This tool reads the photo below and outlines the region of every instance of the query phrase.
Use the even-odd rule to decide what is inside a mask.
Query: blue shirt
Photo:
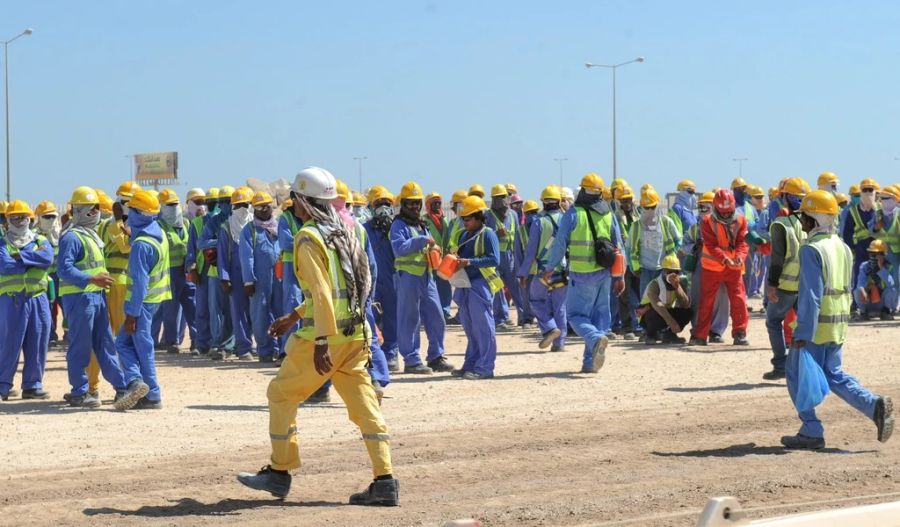
[[[560,220],[555,241],[551,249],[546,268],[551,269],[555,268],[559,266],[564,256],[570,240],[571,234],[577,221],[576,210],[576,206],[572,206],[565,213]],[[610,213],[612,217],[611,231],[610,238],[611,243],[617,247],[622,251],[622,239],[617,218],[610,208]],[[603,273],[608,273],[607,269],[600,270],[587,273],[570,272],[570,275],[577,278],[588,279],[602,278]]]
[[[682,236],[695,224],[698,222],[692,210],[679,203],[675,203],[672,208],[672,209],[681,220],[682,226]]]
[[[46,269],[52,264],[54,253],[53,248],[49,241],[45,239],[38,245],[37,239],[30,242],[23,247],[19,249],[20,260],[13,258],[7,250],[7,240],[5,238],[0,238],[0,275],[7,275],[24,274],[29,267],[36,267]]]
[[[84,258],[84,247],[81,241],[75,233],[71,231],[67,231],[60,238],[57,271],[58,276],[62,281],[80,288],[85,288],[89,283],[91,276],[75,267],[75,263]],[[102,248],[100,255],[102,259]]]
[[[539,216],[536,221],[532,221],[529,233],[529,241],[523,258],[519,267],[517,275],[521,277],[526,277],[531,276],[530,271],[533,262],[537,259],[537,274],[543,273],[545,269],[553,269],[542,264],[541,260],[546,261],[548,251],[544,251],[546,254],[540,255],[544,248],[539,246],[544,226],[544,223]],[[558,223],[560,214],[554,220]],[[553,229],[552,224],[548,228]]]
[[[853,233],[855,229],[855,223],[853,215],[849,211],[849,206],[847,212],[841,220],[840,229],[841,227],[841,236],[844,242],[852,249],[857,260],[865,260],[867,257],[867,249],[873,238],[869,237],[854,243],[853,238]],[[859,215],[866,229],[875,217],[875,209],[868,211],[864,211],[858,206]]]
[[[880,279],[879,287],[883,290],[891,289],[895,287],[894,279],[891,272],[890,265],[886,265],[883,269],[878,270],[877,275]],[[873,265],[872,262],[867,260],[861,264],[857,278],[856,289],[866,289],[868,278],[868,270]]]
[[[239,247],[239,244],[234,241],[230,233],[230,225],[226,223],[221,226],[217,242],[217,265],[220,281],[227,282],[242,280],[243,276]]]
[[[274,268],[280,257],[280,249],[277,236],[270,235],[267,230],[255,226],[252,222],[244,226],[241,233],[239,247],[239,254],[241,266],[242,279],[244,284],[258,283],[263,276],[262,285],[268,285],[274,281]]]
[[[292,211],[288,210],[281,215],[278,220],[278,244],[281,251],[293,254],[293,243],[295,233],[292,232],[289,223],[290,219],[293,219],[297,227],[298,233],[302,222],[296,218],[289,218],[288,216],[293,214]]]
[[[471,282],[479,279],[485,280],[479,269],[486,267],[497,267],[500,263],[500,257],[499,240],[495,232],[489,228],[484,228],[484,254],[479,257],[475,257],[475,249],[476,241],[472,241],[463,245],[463,243],[472,238],[479,232],[472,233],[466,230],[461,234],[458,256],[469,260],[469,265],[464,268],[468,277]]]
[[[391,225],[390,234],[390,239],[391,245],[395,258],[405,256],[419,252],[427,245],[430,238],[426,229],[412,226],[399,219],[395,219]]]
[[[389,239],[387,235],[374,227],[373,222],[370,220],[363,225],[366,230],[368,243],[367,254],[371,253],[374,257],[370,257],[370,265],[374,265],[377,269],[379,278],[387,284],[392,284],[395,273],[394,262],[394,253]],[[376,277],[373,275],[372,282],[376,283]]]
[[[162,243],[162,232],[157,222],[153,221],[141,230],[132,228],[131,243],[131,250],[129,254],[128,272],[132,282],[130,286],[131,298],[124,303],[124,310],[127,315],[137,318],[141,315],[143,301],[146,295],[149,283],[149,274],[158,261],[159,255],[154,247],[143,241],[137,240],[137,237],[142,235],[151,237]]]

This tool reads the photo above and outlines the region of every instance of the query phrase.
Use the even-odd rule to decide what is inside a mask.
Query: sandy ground
[[[770,356],[761,315],[752,316],[749,349],[717,344],[707,348],[648,347],[619,340],[611,344],[606,365],[599,375],[579,375],[582,342],[572,338],[565,353],[539,352],[536,335],[514,332],[500,335],[496,380],[463,382],[442,374],[429,377],[396,375],[383,406],[391,431],[396,476],[401,480],[401,508],[376,509],[345,506],[348,495],[365,487],[371,475],[364,447],[341,402],[299,410],[304,467],[295,474],[291,496],[284,503],[236,484],[235,473],[256,470],[268,461],[266,386],[275,369],[239,362],[216,363],[183,355],[158,354],[165,410],[119,413],[108,404],[94,411],[67,408],[60,399],[66,387],[64,352],[50,351],[45,382],[54,399],[37,402],[14,400],[0,404],[0,525],[440,525],[453,518],[478,518],[486,525],[693,525],[708,497],[732,494],[747,507],[774,508],[751,513],[758,517],[823,507],[809,502],[847,498],[850,504],[900,500],[900,441],[877,443],[874,424],[831,394],[820,411],[827,428],[828,449],[821,452],[787,452],[779,446],[780,435],[795,433],[799,425],[783,383],[762,381]],[[876,393],[900,396],[900,364],[896,354],[900,323],[871,322],[852,326],[844,366]],[[465,340],[460,330],[447,333],[448,358],[460,364]],[[101,387],[104,400],[112,399],[112,388]]]

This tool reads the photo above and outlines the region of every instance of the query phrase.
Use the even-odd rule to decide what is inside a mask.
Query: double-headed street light
[[[363,187],[363,182],[362,167],[363,161],[367,159],[367,156],[360,156],[352,158],[358,162],[358,166],[359,188],[359,192],[362,193],[364,192]]]
[[[4,56],[4,82],[5,104],[5,136],[6,158],[6,200],[10,202],[11,196],[10,161],[10,132],[9,109],[9,94],[8,71],[8,45],[12,42],[21,37],[30,35],[34,32],[31,28],[27,28],[9,40],[2,41]]]
[[[739,166],[739,177],[742,178],[742,168],[743,162],[748,161],[749,159],[745,157],[743,158],[733,158],[733,162],[737,162]]]
[[[613,111],[612,115],[613,137],[613,179],[617,179],[616,135],[616,71],[619,67],[634,63],[640,63],[644,62],[644,57],[638,57],[636,58],[622,63],[610,65],[602,64],[586,63],[585,66],[589,69],[595,67],[606,68],[612,70],[612,105]]]
[[[559,163],[559,173],[560,187],[564,186],[563,185],[563,163],[569,159],[567,158],[554,158],[553,160]]]

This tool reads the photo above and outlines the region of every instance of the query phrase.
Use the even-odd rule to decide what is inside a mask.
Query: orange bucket
[[[431,247],[427,252],[427,258],[429,265],[431,269],[437,270],[441,264],[441,250],[436,247]]]
[[[613,277],[620,277],[624,276],[625,272],[625,257],[618,249],[616,251],[615,259],[611,268],[610,272]]]
[[[869,298],[870,302],[875,303],[877,303],[881,301],[881,295],[878,289],[879,288],[872,286],[874,287],[870,287],[869,294]]]
[[[458,258],[455,254],[445,254],[443,258],[436,270],[437,275],[444,280],[449,280],[457,271],[459,267]]]

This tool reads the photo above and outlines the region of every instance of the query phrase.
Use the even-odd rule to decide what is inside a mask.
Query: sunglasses
[[[51,220],[56,218],[56,215],[50,214],[46,215],[42,215],[41,218],[47,220]]]
[[[865,188],[860,190],[862,191],[860,192],[867,193],[874,193],[875,189],[873,188]]]
[[[475,219],[474,215],[469,215],[471,216],[466,216],[462,217],[462,221],[465,223],[472,221]]]

